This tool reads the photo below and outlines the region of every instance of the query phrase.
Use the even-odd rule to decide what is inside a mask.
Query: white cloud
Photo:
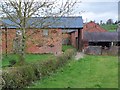
[[[120,0],[80,0],[83,2],[118,2]]]
[[[81,15],[82,15],[84,22],[87,20],[88,21],[90,21],[93,20],[91,21],[95,20],[96,22],[100,22],[100,20],[104,20],[102,21],[105,22],[109,19],[111,18],[112,19],[115,21],[118,20],[118,3],[116,2],[106,2],[108,0],[104,0],[105,2],[84,2],[78,5],[78,8],[76,8],[76,11],[78,11],[78,12],[82,11],[86,11],[84,13],[80,14]],[[78,17],[79,15],[79,13],[76,12],[76,14]],[[92,0],[94,1],[96,0]],[[116,0],[112,0],[114,1]]]
[[[120,0],[78,0],[76,1],[79,2],[83,1],[81,2],[83,3],[78,3],[76,7],[74,9],[75,13],[71,15],[74,16],[74,15],[76,16],[80,16],[81,14],[84,20],[85,22],[87,17],[87,21],[94,20],[97,22],[100,22],[100,20],[103,20],[103,22],[107,22],[105,21],[108,20],[110,18],[114,20],[114,21],[118,20],[118,3],[116,3]],[[48,0],[48,1],[52,2],[50,1],[55,1],[59,3],[60,4],[62,3],[60,2],[65,2],[68,0]],[[86,11],[84,13],[80,14],[81,13],[78,13],[82,11]],[[75,1],[77,0],[69,0],[70,1],[74,2]],[[43,0],[34,0],[37,1],[45,1]],[[0,0],[2,1],[4,0]]]
[[[91,12],[86,12],[88,13],[83,13],[82,16],[85,23],[87,21],[88,22],[92,20],[93,21],[94,20],[99,23],[101,19],[104,23],[105,22],[109,19],[113,19],[113,21],[116,21],[118,16],[114,13],[107,12],[105,13],[98,14]]]

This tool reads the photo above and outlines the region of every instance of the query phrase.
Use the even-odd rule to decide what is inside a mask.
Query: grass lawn
[[[31,62],[29,63],[34,62],[40,60],[40,61],[47,60],[48,58],[52,58],[56,57],[52,54],[26,54],[25,59],[26,62]],[[9,65],[9,61],[11,60],[15,60],[18,61],[18,56],[15,54],[10,54],[6,57],[7,56],[3,55],[2,60],[2,66],[4,67]],[[68,49],[74,48],[70,45],[63,45],[62,47],[62,51],[66,51]]]
[[[68,64],[62,68],[57,71],[57,73],[56,73],[51,76],[47,77],[44,79],[36,82],[30,86],[28,87],[33,88],[69,88],[67,87],[74,88],[117,88],[118,86],[118,58],[114,56],[96,56],[86,55],[84,58],[77,61],[75,60],[73,60]]]
[[[70,45],[62,45],[62,50],[63,52],[67,50],[68,49],[73,49],[74,47]]]
[[[117,27],[117,25],[102,25],[102,27],[110,32],[112,32],[116,31]]]
[[[31,62],[29,63],[34,62],[35,62],[39,60],[44,61],[42,60],[47,60],[49,58],[54,58],[55,56],[51,54],[27,54],[25,58],[26,63],[27,62]],[[11,54],[7,56],[7,57],[3,55],[2,64],[2,66],[8,66],[9,64],[9,63],[10,60],[14,60],[18,61],[18,56],[15,54]]]

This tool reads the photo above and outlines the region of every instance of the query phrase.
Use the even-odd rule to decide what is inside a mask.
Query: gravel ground
[[[75,60],[79,60],[79,59],[84,57],[84,53],[82,52],[77,52],[76,57],[75,55]]]

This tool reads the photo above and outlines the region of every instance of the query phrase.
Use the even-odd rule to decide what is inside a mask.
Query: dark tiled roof
[[[46,17],[48,18],[44,17],[33,17],[29,20],[28,21],[26,27],[31,26],[29,27],[36,28],[66,28],[70,29],[83,28],[83,21],[81,16],[79,17]],[[5,23],[6,24],[8,28],[18,28],[20,27],[16,27],[16,24],[8,19],[2,19],[3,23]],[[39,22],[37,23],[36,23],[32,25],[33,22]],[[16,22],[21,22],[18,20],[16,20]]]
[[[119,40],[120,36],[118,33],[119,32],[84,32],[83,38],[85,39],[83,40],[88,40],[90,42],[109,42],[114,41],[120,41],[120,40]]]

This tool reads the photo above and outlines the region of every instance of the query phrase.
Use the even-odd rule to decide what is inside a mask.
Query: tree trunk
[[[25,61],[25,49],[26,43],[25,32],[25,28],[22,28],[24,29],[20,31],[22,31],[21,38],[20,53],[20,54],[19,57],[20,55],[19,61],[22,63],[26,62]]]
[[[6,43],[5,41],[6,46],[5,46],[6,58],[7,56],[8,47],[8,43],[7,32],[7,28],[5,26],[5,39]]]

